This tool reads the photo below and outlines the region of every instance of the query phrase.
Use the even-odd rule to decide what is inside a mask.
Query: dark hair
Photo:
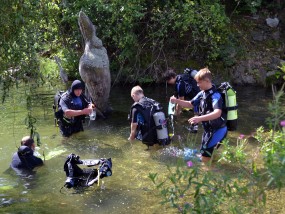
[[[163,77],[165,81],[169,81],[171,79],[176,77],[177,75],[175,71],[173,70],[175,69],[169,69],[164,73]]]

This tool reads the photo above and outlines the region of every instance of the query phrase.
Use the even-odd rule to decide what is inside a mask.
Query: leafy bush
[[[48,1],[8,1],[1,8],[5,17],[7,13],[7,21],[3,24],[4,28],[0,30],[0,35],[4,36],[5,42],[1,45],[0,52],[13,59],[14,65],[6,61],[3,66],[4,70],[13,66],[18,66],[24,54],[29,55],[33,53],[32,58],[27,59],[28,65],[33,60],[37,60],[37,53],[52,60],[54,55],[63,54],[63,58],[68,60],[64,68],[70,76],[77,75],[78,61],[83,51],[84,45],[78,25],[78,13],[82,9],[97,27],[97,35],[102,39],[103,43],[107,48],[113,74],[118,79],[124,79],[131,75],[135,80],[126,79],[131,82],[141,78],[145,82],[144,76],[151,76],[155,81],[159,80],[161,70],[168,66],[168,49],[179,52],[184,50],[187,55],[197,55],[197,53],[210,60],[215,60],[220,54],[220,47],[227,39],[229,20],[225,14],[223,5],[217,0],[213,1],[206,0],[200,1],[195,0],[169,1],[153,0],[155,1],[139,0],[126,1],[122,0],[106,1],[95,1],[89,0],[60,2],[56,0]],[[187,45],[183,47],[185,40]],[[19,45],[13,47],[13,43]],[[38,68],[35,72],[40,72]]]

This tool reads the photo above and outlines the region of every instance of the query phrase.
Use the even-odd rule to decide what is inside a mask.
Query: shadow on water
[[[112,88],[110,102],[114,110],[111,116],[107,120],[99,119],[91,122],[87,120],[85,124],[85,131],[66,138],[61,137],[58,128],[54,126],[53,109],[52,110],[53,99],[56,89],[49,87],[41,89],[40,95],[33,98],[33,116],[37,118],[36,127],[41,136],[42,145],[36,150],[43,159],[43,153],[46,158],[44,166],[37,169],[35,177],[31,181],[30,189],[25,187],[25,183],[19,177],[9,173],[4,173],[9,167],[12,155],[15,151],[22,136],[27,135],[28,131],[23,121],[26,116],[25,101],[24,94],[16,90],[11,92],[10,99],[1,107],[0,150],[1,170],[0,179],[0,199],[2,212],[13,213],[137,213],[176,213],[175,211],[159,204],[160,200],[152,191],[153,185],[148,177],[149,173],[158,173],[162,176],[167,174],[167,165],[174,166],[181,158],[162,153],[171,146],[180,149],[184,147],[199,148],[202,130],[200,126],[197,134],[190,134],[185,127],[193,112],[185,112],[180,118],[175,120],[175,137],[171,145],[165,148],[156,145],[147,150],[147,146],[137,141],[131,143],[127,141],[130,129],[127,117],[132,101],[130,95],[130,88],[117,87]],[[63,165],[69,153],[75,153],[82,159],[112,158],[113,166],[113,176],[102,179],[99,185],[95,184],[91,187],[77,190],[67,189],[60,193],[66,179]],[[267,105],[272,96],[270,92],[263,88],[237,88],[239,108],[239,128],[237,132],[230,133],[230,137],[237,137],[240,133],[249,134],[257,127],[264,124],[264,120],[268,116]],[[166,110],[168,102],[166,98],[165,87],[145,87],[145,95],[160,101]]]

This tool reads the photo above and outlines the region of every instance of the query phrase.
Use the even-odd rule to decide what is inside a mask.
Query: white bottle
[[[89,115],[89,119],[93,121],[96,119],[96,111],[94,108],[91,113]]]

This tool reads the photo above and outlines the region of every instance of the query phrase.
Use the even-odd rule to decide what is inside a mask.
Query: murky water
[[[151,190],[153,186],[148,176],[150,172],[164,174],[168,165],[175,165],[175,159],[167,158],[167,151],[160,146],[156,145],[147,150],[145,145],[138,141],[132,144],[127,141],[129,134],[129,125],[127,118],[132,101],[130,95],[130,87],[118,87],[112,88],[110,101],[114,111],[110,118],[103,120],[98,119],[85,123],[85,131],[66,139],[62,138],[57,127],[55,127],[52,107],[54,94],[60,86],[45,86],[38,91],[39,96],[33,99],[32,114],[37,120],[36,127],[41,137],[42,144],[37,151],[41,156],[45,153],[46,160],[43,167],[38,168],[34,176],[24,179],[17,176],[9,168],[12,155],[16,151],[22,136],[30,134],[24,122],[26,116],[26,102],[25,93],[26,88],[12,89],[6,102],[1,106],[0,135],[0,212],[9,213],[176,213],[176,210],[160,205],[160,200]],[[83,190],[62,189],[66,179],[63,167],[66,157],[71,153],[75,153],[83,159],[112,158],[113,164],[113,176],[104,178],[101,182]],[[264,120],[268,116],[267,105],[272,99],[271,92],[260,88],[243,87],[237,89],[238,93],[239,113],[239,126],[238,131],[229,133],[229,137],[233,138],[241,134],[250,134],[257,127],[264,124]],[[175,140],[171,146],[183,148],[185,146],[198,149],[201,135],[201,130],[196,134],[189,134],[186,128],[188,119],[192,113],[186,112],[180,117],[179,121],[175,118]],[[147,87],[145,91],[145,95],[160,101],[167,110],[167,104],[165,87]]]

